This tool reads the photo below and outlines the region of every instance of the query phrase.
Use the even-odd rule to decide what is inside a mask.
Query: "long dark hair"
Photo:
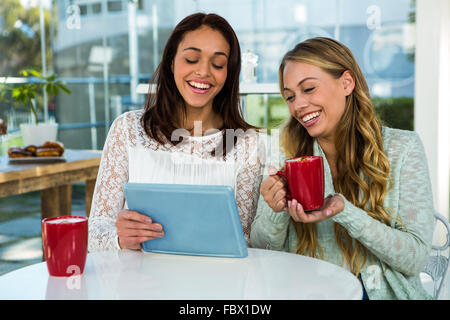
[[[167,42],[160,63],[150,81],[150,87],[156,83],[156,93],[149,92],[141,122],[147,134],[161,144],[169,142],[174,146],[181,141],[171,141],[171,135],[182,123],[180,116],[187,113],[184,100],[177,89],[171,67],[179,45],[186,33],[197,29],[204,25],[220,32],[227,41],[230,47],[230,53],[227,68],[227,76],[224,86],[214,99],[213,104],[213,111],[222,116],[224,127],[216,129],[256,129],[242,118],[239,100],[239,78],[241,66],[241,59],[240,46],[236,34],[228,22],[223,18],[216,14],[195,13],[186,17],[176,25]],[[225,150],[227,144],[222,143],[224,157],[229,150]]]

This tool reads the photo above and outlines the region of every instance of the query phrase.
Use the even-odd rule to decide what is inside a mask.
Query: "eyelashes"
[[[311,88],[307,88],[302,91],[305,93],[310,93],[317,87],[309,87]],[[288,102],[294,101],[293,100],[295,97],[295,95],[291,95],[293,96],[289,96],[284,99]]]
[[[185,57],[185,61],[189,64],[194,64],[198,62],[198,60],[190,60],[186,58]],[[221,66],[216,64],[212,63],[212,65],[214,68],[219,70],[224,68],[224,65]]]

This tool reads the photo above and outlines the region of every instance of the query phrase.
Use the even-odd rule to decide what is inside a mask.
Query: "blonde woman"
[[[255,247],[287,251],[323,259],[348,269],[360,279],[364,288],[364,299],[424,299],[431,298],[422,288],[419,276],[427,261],[430,252],[433,228],[433,205],[431,187],[424,148],[417,133],[382,126],[374,113],[367,84],[355,59],[349,49],[337,41],[327,38],[313,38],[299,44],[283,57],[279,70],[279,80],[281,93],[287,103],[291,116],[281,132],[281,144],[286,158],[308,155],[321,155],[324,159],[325,183],[325,201],[323,207],[316,211],[305,213],[301,204],[296,200],[286,201],[286,183],[276,174],[276,168],[269,167],[269,177],[262,182],[257,214],[251,228],[250,244]]]

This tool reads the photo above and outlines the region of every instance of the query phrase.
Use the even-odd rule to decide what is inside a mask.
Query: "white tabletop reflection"
[[[69,277],[49,277],[45,262],[39,263],[8,273],[0,277],[0,299],[118,299],[211,300],[234,299],[239,300],[320,299],[362,299],[362,287],[358,279],[345,269],[327,262],[299,255],[275,251],[258,249],[248,249],[248,258],[224,258],[147,253],[127,250],[98,252],[88,254],[85,270],[82,275],[73,275]]]

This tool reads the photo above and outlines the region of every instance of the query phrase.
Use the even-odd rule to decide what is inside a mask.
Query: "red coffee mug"
[[[286,179],[288,186],[288,193],[287,198],[297,200],[302,205],[304,210],[307,211],[316,210],[322,207],[324,199],[324,191],[325,185],[324,181],[323,158],[319,156],[304,156],[285,160],[285,171],[278,171],[277,174],[282,176]]]
[[[47,218],[42,220],[42,231],[44,255],[50,276],[70,276],[83,273],[87,255],[88,241],[88,218],[81,216],[62,216],[58,217]]]

